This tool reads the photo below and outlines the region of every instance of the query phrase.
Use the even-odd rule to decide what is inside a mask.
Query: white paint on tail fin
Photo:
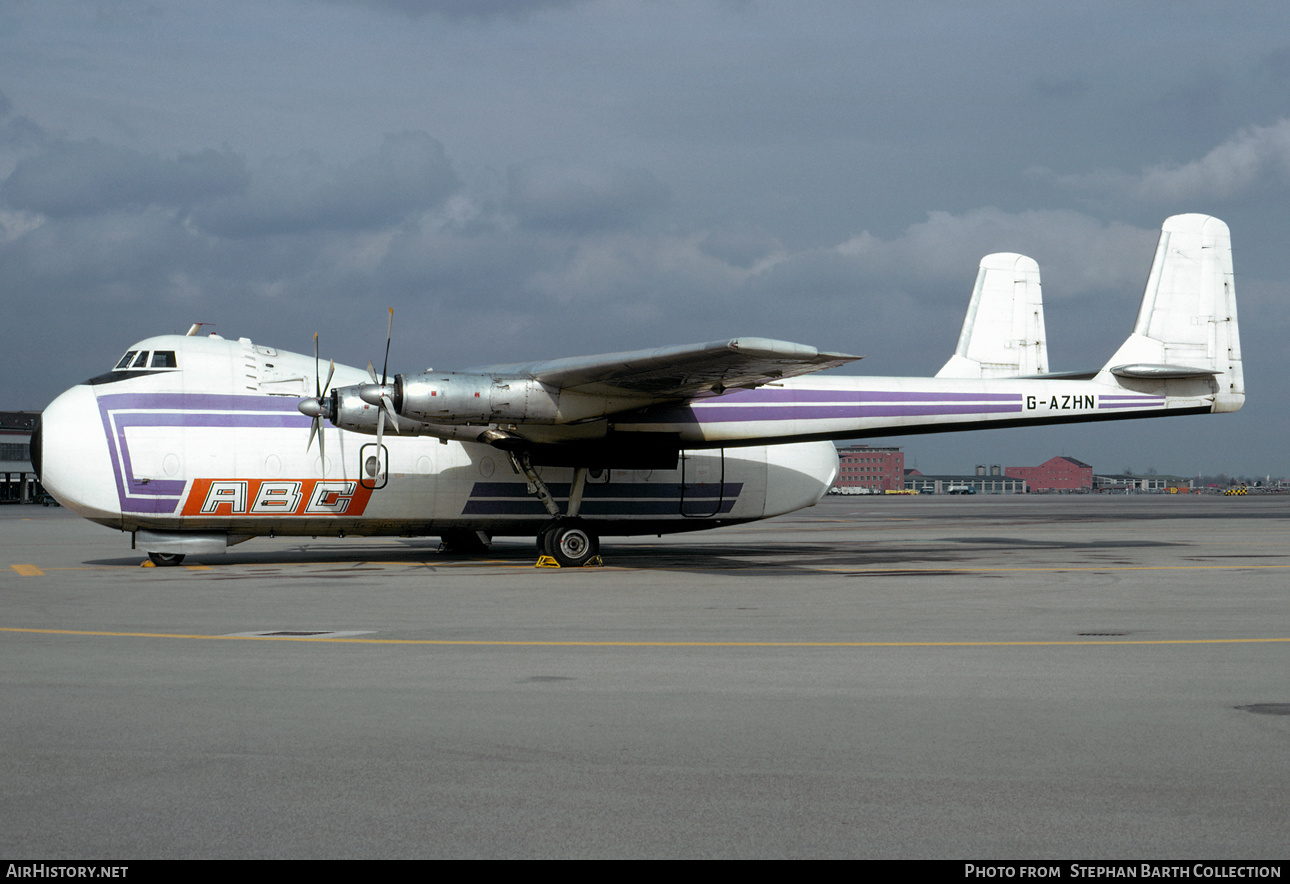
[[[1238,410],[1245,398],[1237,319],[1230,233],[1224,221],[1197,213],[1169,217],[1164,223],[1134,331],[1101,371],[1122,380],[1213,378],[1213,412]]]
[[[935,376],[943,378],[968,378],[981,379],[1040,375],[1048,373],[1045,329],[1039,267],[1032,258],[1013,253],[996,253],[983,257],[955,353]]]

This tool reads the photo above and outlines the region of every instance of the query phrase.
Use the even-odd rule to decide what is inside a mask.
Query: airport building
[[[17,502],[32,502],[43,497],[43,490],[39,487],[30,458],[30,441],[40,412],[0,412],[0,503]]]
[[[1067,491],[1091,491],[1093,487],[1093,471],[1091,466],[1073,458],[1065,456],[1056,456],[1036,467],[1006,467],[1006,476],[1025,479],[1029,491],[1034,492]]]
[[[1186,477],[1163,475],[1150,475],[1142,476],[1129,474],[1093,475],[1093,487],[1096,491],[1109,493],[1148,492],[1152,493],[1189,492],[1194,490],[1195,480]]]
[[[1019,494],[1027,492],[1027,485],[1025,479],[1005,475],[1000,465],[985,466],[978,465],[973,475],[925,475],[915,469],[906,472],[904,488],[926,494]]]
[[[904,453],[900,448],[861,446],[840,449],[838,453],[840,465],[837,478],[829,493],[853,494],[860,493],[884,493],[888,491],[901,491],[904,487]]]

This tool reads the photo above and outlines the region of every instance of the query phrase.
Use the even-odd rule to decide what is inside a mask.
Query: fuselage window
[[[122,358],[114,368],[118,370],[128,368],[131,362],[135,356],[137,351],[128,351]]]
[[[176,356],[174,351],[154,351],[152,356],[151,365],[152,368],[177,368]]]
[[[140,351],[131,367],[134,368],[145,368],[147,367],[149,351]]]

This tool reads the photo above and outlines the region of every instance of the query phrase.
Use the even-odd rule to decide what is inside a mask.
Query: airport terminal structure
[[[2,411],[0,417],[0,502],[36,502],[43,499],[44,495],[34,471],[30,456],[30,441],[40,412],[14,411]]]
[[[839,476],[830,490],[832,494],[950,493],[957,494],[1094,493],[1184,493],[1198,490],[1194,478],[1161,474],[1139,475],[1127,473],[1106,474],[1096,473],[1091,465],[1065,455],[1056,456],[1037,466],[977,465],[973,474],[925,474],[917,469],[904,469],[904,454],[899,448],[858,445],[839,449]]]

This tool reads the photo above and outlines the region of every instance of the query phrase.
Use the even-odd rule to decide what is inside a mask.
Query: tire
[[[172,553],[149,552],[148,557],[153,564],[158,567],[162,567],[179,566],[185,557],[184,554]]]
[[[553,556],[553,550],[551,539],[557,524],[552,523],[545,526],[540,530],[536,537],[536,547],[539,555]]]
[[[599,553],[599,537],[584,526],[576,524],[558,525],[547,533],[550,553],[562,567],[581,567]]]

